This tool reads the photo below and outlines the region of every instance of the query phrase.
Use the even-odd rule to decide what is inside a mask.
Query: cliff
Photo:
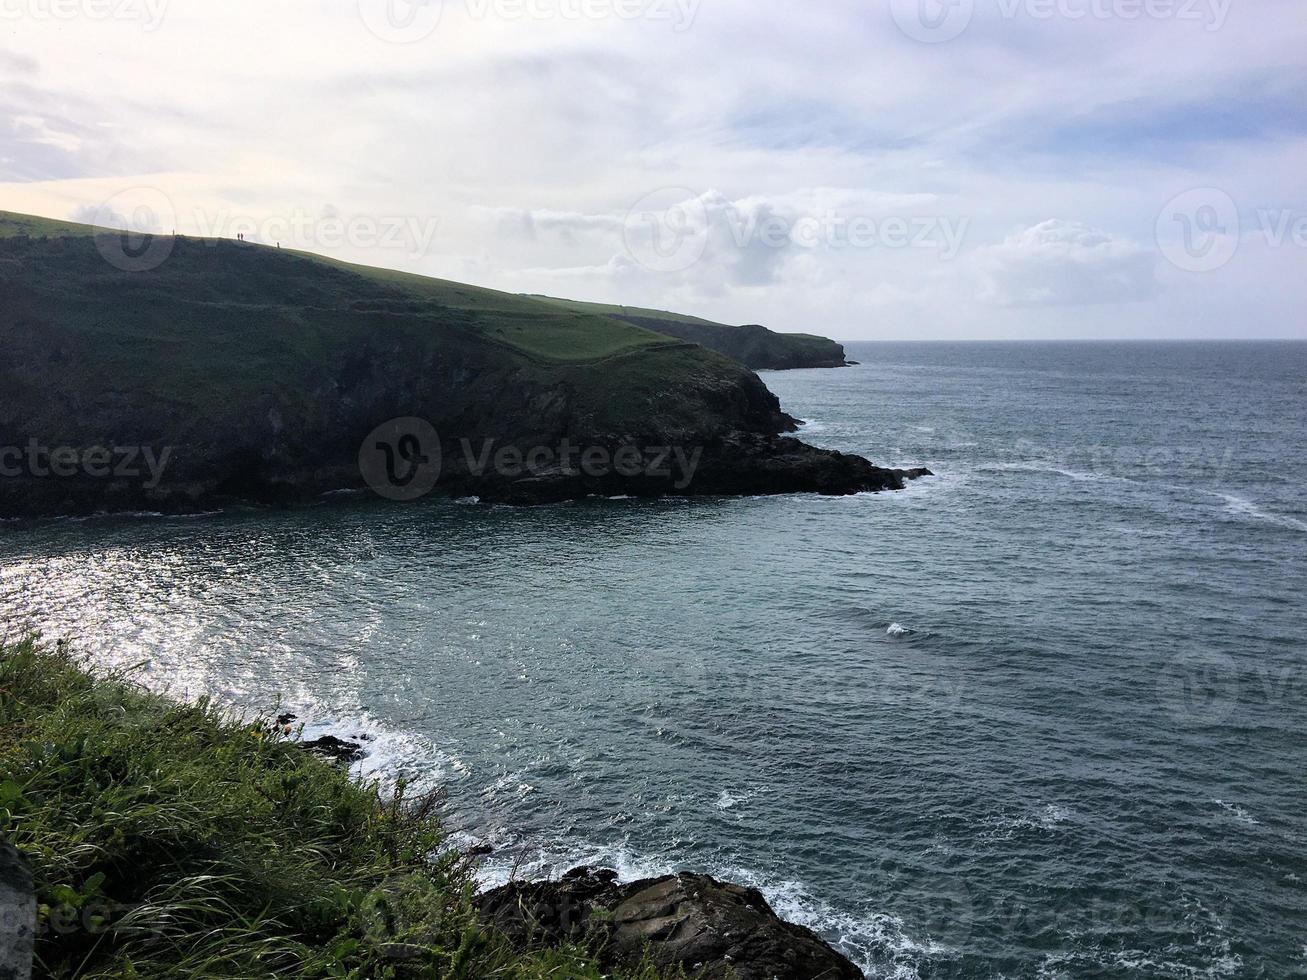
[[[401,484],[393,496],[406,499],[431,476],[429,491],[524,503],[603,495],[847,493],[898,488],[914,474],[881,469],[858,457],[816,449],[784,435],[797,427],[759,377],[721,354],[607,317],[580,313],[519,296],[247,244],[177,237],[130,240],[62,224],[49,229],[0,214],[0,506],[0,517],[142,510],[206,510],[236,501],[300,503],[330,491],[377,488],[377,474]],[[378,429],[397,419],[422,422],[421,436],[399,429],[385,446]],[[122,255],[155,256],[144,268],[123,268]],[[416,459],[426,464],[422,481],[411,481]]]

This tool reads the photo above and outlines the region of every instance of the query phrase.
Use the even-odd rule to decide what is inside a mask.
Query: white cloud
[[[1153,298],[1159,291],[1155,253],[1135,243],[1076,222],[1051,219],[1008,236],[1001,244],[983,251],[981,261],[983,271],[982,300],[1002,306],[1021,307],[1075,306],[1138,302]]]
[[[53,127],[42,117],[33,115],[19,115],[12,118],[15,133],[20,140],[40,145],[50,146],[73,154],[82,148],[83,142],[81,138]]]
[[[833,0],[800,8],[783,0],[713,0],[684,31],[660,20],[533,20],[469,16],[467,4],[448,1],[435,33],[412,45],[386,44],[367,30],[354,3],[270,4],[263,0],[174,0],[156,31],[131,23],[29,18],[8,22],[0,73],[0,207],[63,217],[134,187],[157,187],[171,198],[185,234],[227,212],[259,222],[335,203],[341,214],[439,219],[439,231],[425,255],[336,248],[337,257],[518,291],[550,290],[841,337],[1114,336],[1231,332],[1231,309],[1281,335],[1301,336],[1307,327],[1280,311],[1307,306],[1300,252],[1286,246],[1264,263],[1246,248],[1225,269],[1158,293],[1134,242],[1150,242],[1160,208],[1189,187],[1220,187],[1246,209],[1291,207],[1300,200],[1307,141],[1291,115],[1260,120],[1231,102],[1271,92],[1290,102],[1307,85],[1301,0],[1234,5],[1218,31],[1176,20],[1004,19],[982,3],[969,30],[947,45],[921,45],[900,33],[885,3]],[[954,261],[939,249],[762,244],[756,225],[771,218],[807,229],[829,211],[848,216],[942,218],[967,228]],[[706,211],[704,255],[688,268],[657,272],[641,265],[622,239],[626,214],[641,198],[667,186],[684,188]],[[1036,227],[1050,215],[1112,234],[1098,245],[1076,235],[1004,239],[1011,229]],[[975,302],[978,274],[994,303]],[[1193,130],[1203,140],[1171,140]]]

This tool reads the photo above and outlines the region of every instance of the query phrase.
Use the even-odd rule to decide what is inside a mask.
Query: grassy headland
[[[525,297],[235,241],[159,236],[132,239],[87,227],[0,213],[0,477],[0,517],[150,510],[206,511],[237,502],[304,503],[330,491],[363,489],[359,450],[372,431],[394,419],[420,417],[438,432],[443,459],[439,491],[529,504],[598,495],[850,493],[901,487],[905,475],[778,436],[796,426],[756,374],[724,354],[613,317]],[[700,460],[690,481],[675,471],[586,474],[559,464],[526,474],[471,468],[486,446],[526,454],[567,444],[614,454],[622,450],[675,448]],[[134,447],[170,462],[153,482],[93,474],[89,465],[50,477],[56,449],[83,461],[98,447]]]
[[[589,303],[538,296],[532,298],[581,314],[599,316],[697,344],[725,355],[754,370],[778,370],[802,368],[828,368],[846,366],[844,346],[824,337],[798,333],[779,333],[755,324],[736,326],[671,312],[617,305]]]
[[[355,782],[341,769],[313,758],[273,724],[245,722],[205,701],[189,706],[149,693],[128,680],[89,672],[62,647],[49,648],[29,639],[0,645],[0,830],[29,860],[36,880],[39,908],[36,976],[59,978],[429,978],[531,980],[610,977],[581,944],[534,952],[517,951],[478,922],[467,860],[446,848],[437,804]],[[656,972],[647,966],[618,976],[654,980]]]

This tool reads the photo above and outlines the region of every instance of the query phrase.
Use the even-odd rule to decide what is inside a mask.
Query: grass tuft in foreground
[[[584,948],[515,952],[477,922],[470,869],[462,858],[445,847],[435,799],[405,800],[402,787],[384,798],[375,785],[359,785],[340,769],[310,756],[270,725],[245,723],[206,702],[188,706],[150,693],[120,677],[100,676],[82,666],[63,646],[52,649],[30,639],[0,645],[0,831],[29,858],[37,882],[39,910],[37,977],[599,978],[606,975]],[[655,972],[644,968],[630,977],[653,980]]]

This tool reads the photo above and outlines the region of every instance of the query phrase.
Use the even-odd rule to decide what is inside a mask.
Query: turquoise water
[[[495,845],[486,880],[598,861],[632,874],[691,866],[760,885],[783,914],[821,930],[875,977],[1282,977],[1307,974],[1307,621],[1301,598],[1307,546],[1307,345],[883,345],[853,345],[859,368],[764,375],[789,411],[811,421],[805,438],[895,465],[926,463],[940,475],[900,494],[677,502],[594,501],[537,509],[485,508],[435,500],[403,507],[357,500],[292,512],[242,512],[192,519],[106,519],[0,526],[0,609],[11,625],[25,620],[181,694],[217,693],[251,709],[287,705],[319,728],[371,736],[367,771],[446,784],[461,836]]]

